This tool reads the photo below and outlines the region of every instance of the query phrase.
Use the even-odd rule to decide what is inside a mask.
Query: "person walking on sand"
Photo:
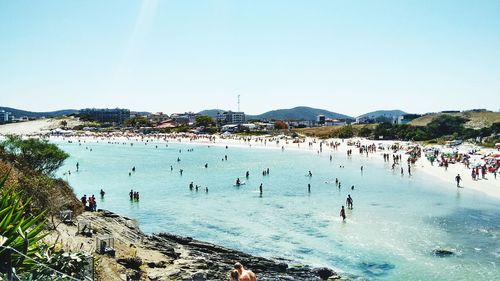
[[[455,178],[457,185],[457,187],[460,187],[460,183],[461,179],[460,174],[457,174],[457,176]]]
[[[256,275],[251,271],[244,268],[242,264],[238,262],[236,264],[235,262],[234,269],[238,272],[239,278],[240,279],[234,279],[231,275],[231,281],[257,281]]]

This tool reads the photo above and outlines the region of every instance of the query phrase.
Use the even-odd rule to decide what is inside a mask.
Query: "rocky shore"
[[[77,250],[95,253],[96,238],[103,235],[111,235],[114,239],[115,256],[99,255],[96,266],[97,279],[102,280],[191,280],[195,281],[212,280],[228,280],[228,274],[235,262],[239,262],[257,274],[259,280],[290,280],[344,280],[329,268],[312,268],[306,265],[291,265],[292,261],[283,259],[275,260],[255,256],[209,243],[196,240],[189,237],[184,237],[167,233],[148,235],[142,232],[135,221],[105,210],[100,210],[96,212],[84,212],[73,224],[60,224],[57,228],[47,239],[53,242],[57,240],[68,250]],[[78,224],[88,223],[92,231],[92,236],[86,236],[78,233]]]

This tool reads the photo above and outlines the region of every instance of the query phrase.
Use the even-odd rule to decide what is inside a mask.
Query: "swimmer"
[[[236,185],[240,185],[241,183],[240,179],[238,178],[237,177],[236,184]]]
[[[312,177],[312,175],[311,171],[309,171],[308,176],[311,177]]]
[[[205,168],[208,168],[208,163],[206,163],[205,166]]]

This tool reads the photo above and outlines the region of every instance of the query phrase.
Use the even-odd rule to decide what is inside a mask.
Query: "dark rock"
[[[332,269],[324,267],[319,267],[321,268],[316,268],[312,269],[312,272],[316,275],[320,277],[321,279],[326,280],[330,277],[336,274]]]
[[[185,237],[168,233],[159,233],[158,236],[161,236],[159,237],[163,238],[182,244],[186,244],[194,240],[190,237]]]
[[[207,279],[206,274],[207,273],[203,271],[199,271],[191,275],[192,280],[195,281],[206,281]]]
[[[167,264],[165,261],[161,261],[157,262],[148,262],[147,265],[148,267],[153,268],[166,268]]]
[[[130,269],[139,270],[141,265],[142,265],[142,259],[138,257],[129,257],[125,258],[122,258],[117,260],[118,263],[122,265],[126,268]]]
[[[127,280],[136,281],[136,280],[139,281],[141,278],[141,272],[138,270],[128,270],[126,276],[127,274]]]
[[[446,257],[451,256],[455,254],[453,251],[444,249],[436,249],[432,251],[432,254],[438,257]]]

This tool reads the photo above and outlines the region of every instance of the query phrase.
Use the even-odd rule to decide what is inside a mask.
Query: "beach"
[[[339,139],[321,140],[312,138],[298,139],[282,136],[253,137],[225,136],[199,136],[188,134],[143,136],[132,134],[89,135],[54,136],[49,139],[71,155],[58,175],[70,182],[78,196],[98,192],[99,188],[106,189],[106,199],[98,201],[98,208],[105,208],[137,220],[142,230],[149,234],[167,231],[236,249],[256,255],[285,257],[311,265],[332,267],[342,275],[354,279],[366,276],[383,280],[399,280],[415,276],[429,280],[441,280],[445,276],[440,270],[425,267],[429,262],[438,264],[442,268],[453,268],[454,260],[436,259],[428,254],[434,249],[443,247],[457,253],[465,267],[461,276],[479,276],[487,281],[490,267],[476,268],[470,261],[485,262],[496,254],[488,250],[497,247],[491,236],[498,230],[489,224],[497,217],[495,181],[491,180],[468,181],[469,175],[463,171],[463,188],[457,188],[453,178],[465,169],[463,164],[450,164],[447,171],[442,167],[432,166],[423,154],[412,167],[412,176],[407,174],[406,151],[416,146],[412,143],[358,139],[343,140]],[[347,211],[347,222],[343,224],[337,213],[349,192],[353,196],[355,209]],[[402,157],[397,169],[391,170],[391,162],[384,161],[383,153]],[[128,200],[129,187],[141,192],[141,200],[136,202]],[[377,146],[377,152],[359,153],[357,146],[373,145]],[[247,185],[234,188],[234,181],[239,176]],[[201,187],[200,191],[188,190],[190,180]],[[454,229],[462,223],[456,220],[459,216],[466,224],[463,229]],[[264,182],[264,192],[259,196],[257,185]],[[270,168],[270,176],[259,175],[265,168]],[[78,160],[82,171],[75,173],[74,166]],[[342,182],[342,188],[333,185],[336,177]],[[475,229],[481,229],[486,236],[474,234]],[[390,147],[396,145],[400,148],[395,154]],[[307,183],[312,184],[312,192],[307,192]],[[250,177],[245,179],[245,170],[250,170]],[[132,166],[137,168],[136,172],[128,174]],[[307,170],[312,171],[313,177],[307,177]],[[347,150],[352,150],[352,156],[347,156]],[[179,175],[179,169],[184,169],[184,175]],[[227,162],[222,160],[225,155],[229,156]],[[484,191],[485,187],[493,191],[489,193]],[[400,175],[401,166],[405,173]],[[469,231],[467,225],[474,226]]]

